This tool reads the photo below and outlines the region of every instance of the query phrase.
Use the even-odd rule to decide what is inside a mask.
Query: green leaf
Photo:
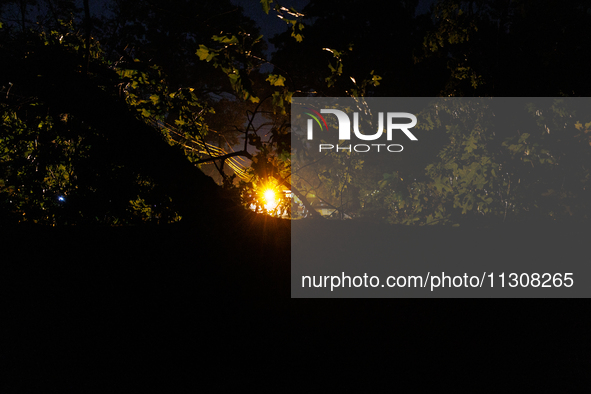
[[[380,83],[379,81],[383,78],[377,75],[373,75],[373,71],[371,73],[373,76],[372,79],[373,86],[377,86],[381,84]]]
[[[205,60],[209,63],[216,55],[217,57],[217,53],[212,53],[209,48],[204,45],[201,44],[199,48],[196,52],[196,53],[200,60]]]
[[[267,81],[269,81],[272,86],[285,86],[284,83],[285,79],[283,76],[274,74],[270,74],[266,80]]]
[[[270,6],[273,0],[262,0],[260,1],[264,12],[267,14],[269,14],[270,8]]]
[[[205,60],[209,55],[209,50],[206,46],[202,45],[200,45],[200,47],[197,51],[196,53],[200,59],[201,60]]]
[[[225,36],[213,36],[212,39],[222,44],[231,45],[235,45],[239,43],[238,39],[236,36],[232,35],[231,37]]]
[[[470,140],[466,145],[466,146],[465,150],[469,153],[470,153],[474,150],[478,148],[477,147],[476,143],[472,140]]]
[[[519,143],[523,143],[528,138],[530,134],[528,133],[524,133],[520,136],[519,141]]]

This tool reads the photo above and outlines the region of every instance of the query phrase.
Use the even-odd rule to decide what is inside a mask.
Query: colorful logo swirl
[[[324,124],[325,127],[326,125],[326,130],[328,130],[328,128],[327,124],[325,120],[320,113],[310,108],[306,107],[303,108],[307,110],[312,112],[314,113],[306,112],[304,113],[312,117],[317,123],[320,127],[321,131],[324,130],[322,123]],[[323,120],[321,124],[320,120]]]

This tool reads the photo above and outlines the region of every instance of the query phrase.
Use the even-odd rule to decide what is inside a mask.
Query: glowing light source
[[[61,196],[59,196],[58,199],[58,201],[63,202],[65,201],[65,197]]]
[[[265,203],[265,208],[268,212],[272,211],[276,208],[278,201],[277,203],[276,195],[275,191],[271,189],[268,189],[264,191],[263,195]]]

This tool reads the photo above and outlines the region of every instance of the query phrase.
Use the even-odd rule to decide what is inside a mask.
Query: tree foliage
[[[178,122],[199,122],[201,106],[190,88],[170,92],[160,68],[156,65],[139,61],[110,60],[96,40],[85,37],[75,29],[74,21],[70,21],[51,31],[2,32],[6,38],[2,47],[4,84],[9,86],[2,103],[3,132],[0,141],[3,150],[2,165],[1,203],[7,220],[53,224],[60,223],[85,223],[128,224],[148,221],[167,223],[180,220],[179,205],[186,205],[179,193],[178,176],[188,176],[187,181],[197,174],[187,175],[175,149],[165,149],[163,136],[173,145],[179,143],[161,126],[167,114],[174,112]],[[167,176],[170,180],[162,182],[162,169],[155,167],[163,161],[172,167]],[[176,128],[183,138],[194,138],[189,131]],[[197,133],[201,129],[195,125],[190,131]],[[85,54],[87,47],[90,55],[88,64]],[[160,136],[153,130],[161,130]],[[178,198],[172,202],[174,193]]]
[[[273,215],[290,215],[291,202],[281,191],[290,189],[314,215],[308,196],[319,200],[334,211],[336,217],[372,217],[396,223],[430,224],[532,217],[588,218],[589,120],[582,108],[573,108],[572,101],[548,101],[541,107],[526,103],[516,110],[529,113],[529,122],[501,124],[488,101],[447,101],[443,107],[425,109],[420,114],[426,138],[436,141],[433,148],[407,162],[393,160],[388,163],[367,160],[354,153],[328,155],[313,167],[311,156],[292,169],[291,155],[305,155],[305,149],[291,133],[290,106],[293,97],[352,96],[587,96],[591,85],[581,53],[589,44],[589,9],[582,0],[559,6],[553,14],[529,1],[436,1],[428,14],[416,14],[418,1],[397,3],[395,13],[375,12],[354,2],[313,1],[301,11],[266,0],[260,5],[269,18],[283,18],[289,31],[270,40],[278,50],[269,61],[265,41],[254,24],[228,1],[211,3],[118,0],[110,3],[108,13],[93,16],[70,1],[11,2],[1,9],[2,95],[0,105],[3,127],[0,136],[0,203],[3,220],[15,222],[132,224],[148,222],[169,223],[197,214],[196,201],[213,201],[203,196],[216,189],[192,183],[210,184],[196,168],[212,173],[225,190],[224,196],[243,206],[263,210],[265,190],[274,189],[280,197]]]
[[[589,218],[589,209],[583,202],[589,197],[590,155],[589,122],[584,127],[579,118],[590,115],[574,107],[576,100],[556,99],[533,103],[524,100],[510,101],[516,108],[495,108],[495,101],[467,99],[450,101],[448,106],[437,105],[438,114],[427,112],[435,121],[435,125],[444,124],[449,141],[438,154],[438,160],[426,166],[427,180],[404,185],[402,193],[386,193],[394,208],[390,214],[390,221],[406,223],[456,223],[475,221],[487,221],[539,219],[577,220]],[[388,178],[394,181],[384,184],[392,191],[396,178]],[[506,120],[519,119],[518,124]]]

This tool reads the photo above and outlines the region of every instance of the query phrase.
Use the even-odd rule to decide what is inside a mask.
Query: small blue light
[[[58,199],[60,202],[64,202],[65,200],[66,199],[62,196],[59,196]]]

